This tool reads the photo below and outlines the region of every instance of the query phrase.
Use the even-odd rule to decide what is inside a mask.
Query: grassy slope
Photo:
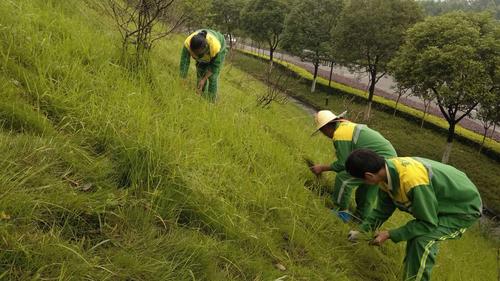
[[[403,246],[390,244],[377,250],[362,243],[353,245],[344,240],[349,226],[338,223],[325,206],[327,199],[318,195],[327,181],[315,182],[302,163],[302,155],[328,162],[331,153],[328,141],[321,138],[309,138],[310,117],[291,105],[259,109],[255,107],[255,95],[264,90],[263,85],[231,66],[224,68],[220,102],[214,107],[192,94],[193,83],[184,88],[177,78],[178,38],[159,43],[152,56],[152,77],[130,75],[119,63],[119,39],[110,21],[94,2],[76,0],[60,1],[7,0],[0,2],[0,119],[3,128],[0,132],[0,169],[0,280],[48,279],[71,280],[270,280],[287,275],[289,280],[397,280]],[[474,229],[464,239],[443,248],[443,256],[435,274],[455,280],[493,280],[495,273],[494,244],[484,239]],[[484,254],[481,264],[471,263],[471,255],[479,251]],[[275,262],[286,266],[284,273],[274,267]]]
[[[391,115],[385,110],[375,110],[373,115],[368,124],[379,131],[393,143],[399,155],[425,157],[439,161],[446,142],[446,135],[427,128],[420,129],[420,119],[410,123],[406,118]],[[450,159],[450,163],[468,174],[478,187],[486,204],[492,209],[500,212],[500,166],[498,162],[486,156],[477,154],[477,148],[455,141],[453,150]],[[348,97],[339,93],[329,95],[321,91],[311,94],[308,85],[304,81],[292,80],[288,86],[293,94],[321,108],[327,108],[337,112],[349,111],[349,117],[356,119],[361,119],[365,104],[365,101],[350,102]],[[256,74],[265,66],[265,62],[240,54],[235,56],[235,64],[251,73]],[[375,105],[374,109],[380,109],[380,106]],[[324,105],[327,98],[329,105]]]

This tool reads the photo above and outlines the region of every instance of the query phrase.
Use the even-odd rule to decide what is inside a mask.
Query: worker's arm
[[[388,193],[383,191],[379,189],[378,193],[378,197],[376,206],[369,215],[363,222],[361,225],[361,230],[364,232],[373,231],[378,228],[392,215],[396,208],[393,202]]]
[[[350,141],[334,141],[334,145],[337,159],[332,163],[331,162],[330,169],[333,171],[338,172],[344,170],[345,170],[345,163],[349,155],[352,151],[352,142]]]
[[[186,47],[183,47],[182,49],[180,63],[180,75],[182,78],[186,78],[189,68],[191,55],[190,54]]]
[[[431,186],[427,185],[422,185],[413,188],[408,195],[412,203],[411,210],[415,219],[408,222],[406,225],[389,231],[390,239],[395,242],[410,240],[418,236],[428,233],[438,226],[438,214],[437,216],[438,205],[437,200]]]
[[[214,57],[210,63],[210,65],[204,76],[200,81],[198,85],[198,89],[200,92],[203,88],[206,82],[211,76],[220,74],[219,73],[223,62],[224,61],[225,51],[221,51]]]
[[[210,70],[212,74],[218,75],[219,74],[222,67],[223,63],[225,59],[226,49],[222,50],[211,60],[209,70]]]

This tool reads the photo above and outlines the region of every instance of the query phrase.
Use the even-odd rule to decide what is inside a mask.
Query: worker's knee
[[[422,235],[424,236],[419,236],[407,241],[407,254],[417,255],[419,256],[427,249],[425,248],[430,248],[432,245],[436,243],[433,238]]]

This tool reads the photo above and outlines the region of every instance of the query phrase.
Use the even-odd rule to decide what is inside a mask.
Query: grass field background
[[[222,73],[220,101],[214,106],[194,94],[194,68],[186,84],[178,78],[178,62],[183,36],[173,36],[160,42],[152,51],[149,71],[131,72],[121,64],[120,38],[113,22],[102,9],[100,1],[60,0],[8,0],[0,2],[0,120],[1,124],[0,139],[0,280],[274,280],[399,280],[404,245],[391,243],[379,248],[369,247],[366,242],[354,244],[346,242],[346,233],[354,226],[341,223],[328,209],[328,191],[333,174],[317,181],[302,163],[304,156],[323,162],[332,161],[331,143],[322,137],[310,138],[312,118],[291,104],[263,109],[255,106],[257,96],[263,93],[265,85],[233,65],[227,64]],[[496,243],[483,236],[484,231],[476,226],[460,240],[444,243],[434,275],[437,280],[496,280]],[[399,214],[386,224],[390,227],[405,222],[406,216]]]
[[[438,131],[428,125],[420,129],[420,120],[416,118],[410,119],[397,114],[393,117],[393,112],[382,105],[375,104],[373,115],[367,124],[383,134],[395,147],[399,155],[406,156],[419,156],[440,161],[446,142],[446,133]],[[469,143],[465,143],[455,140],[453,149],[450,159],[450,164],[467,173],[480,190],[485,203],[490,208],[500,214],[500,167],[499,162],[483,154],[477,154],[478,147]],[[302,78],[289,79],[286,88],[290,94],[318,108],[329,109],[337,113],[348,111],[347,117],[358,122],[364,122],[362,119],[366,102],[361,99],[353,99],[347,94],[336,91],[334,93],[320,89],[314,93],[310,93],[308,81]],[[266,67],[267,63],[257,58],[242,54],[236,53],[234,57],[233,64],[257,78],[262,77],[261,70]],[[284,72],[282,68],[275,68],[275,72]],[[328,98],[328,105],[324,104]]]

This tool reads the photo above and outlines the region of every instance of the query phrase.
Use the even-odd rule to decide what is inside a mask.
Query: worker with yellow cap
[[[345,112],[337,116],[329,110],[321,110],[315,115],[316,131],[320,131],[327,137],[332,139],[336,156],[336,160],[329,165],[323,164],[318,164],[311,166],[311,171],[317,175],[327,171],[332,171],[336,172],[333,194],[333,200],[337,208],[337,214],[344,222],[349,221],[353,216],[347,211],[351,201],[351,195],[354,189],[356,189],[355,195],[356,209],[353,215],[360,221],[367,217],[374,207],[377,199],[378,189],[376,185],[365,184],[361,179],[355,178],[348,174],[345,170],[345,162],[350,153],[355,149],[364,148],[369,149],[381,156],[385,158],[389,158],[397,156],[396,152],[391,143],[376,131],[363,124],[358,124],[351,122],[344,118]]]
[[[197,77],[197,92],[202,95],[210,101],[215,102],[217,96],[218,84],[218,78],[226,53],[226,46],[224,36],[220,33],[216,31],[208,29],[203,29],[195,32],[188,36],[184,43],[182,50],[180,64],[180,76],[184,79],[187,75],[190,62],[190,58],[192,58],[196,61]]]

